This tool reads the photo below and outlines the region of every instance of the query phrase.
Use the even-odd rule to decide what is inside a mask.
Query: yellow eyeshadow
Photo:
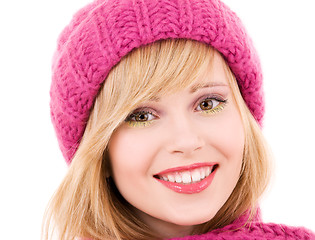
[[[153,122],[153,120],[149,121],[140,122],[134,121],[126,121],[127,124],[131,127],[145,127],[151,125]]]
[[[130,120],[125,122],[131,127],[136,128],[146,127],[150,125],[154,122],[154,120],[146,121],[132,121]],[[228,102],[223,102],[216,107],[212,109],[208,110],[201,111],[202,114],[206,114],[206,115],[219,113],[220,112],[224,109],[227,103]]]
[[[222,111],[224,108],[226,104],[227,103],[221,103],[221,104],[214,108],[210,110],[200,111],[204,114],[208,114],[206,115],[210,114],[214,114]]]

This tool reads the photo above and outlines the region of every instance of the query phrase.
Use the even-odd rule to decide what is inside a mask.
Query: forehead
[[[165,84],[164,86],[167,90],[163,91],[163,90],[155,92],[149,99],[151,101],[160,101],[160,97],[177,92],[183,90],[188,90],[190,93],[194,93],[201,89],[207,88],[218,87],[230,87],[229,82],[228,75],[226,71],[226,65],[223,59],[219,53],[216,53],[213,58],[213,59],[207,68],[202,71],[193,78],[186,81],[182,84],[181,79],[173,79],[173,83]],[[174,87],[167,87],[171,85]]]
[[[229,74],[227,74],[228,67],[220,53],[216,50],[209,46],[198,42],[188,41],[179,41],[173,45],[168,42],[162,42],[140,48],[136,51],[126,57],[122,68],[117,68],[118,75],[124,75],[119,78],[120,82],[116,81],[113,83],[117,88],[119,96],[128,96],[130,104],[137,104],[142,101],[153,100],[159,97],[174,93],[186,89],[190,89],[190,91],[196,91],[210,83],[210,85],[215,84],[229,84]]]
[[[210,87],[221,86],[225,86],[229,85],[228,76],[226,70],[227,65],[226,64],[222,56],[217,52],[215,52],[211,63],[207,69],[205,70],[204,74],[200,76],[193,82],[191,84],[189,87],[191,89],[191,93],[196,91],[200,88]]]

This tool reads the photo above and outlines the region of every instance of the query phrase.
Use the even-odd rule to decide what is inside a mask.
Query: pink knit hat
[[[196,40],[210,45],[219,51],[224,57],[237,79],[244,100],[259,124],[261,124],[264,113],[264,104],[262,86],[262,71],[257,53],[240,20],[228,7],[218,0],[96,0],[78,12],[70,23],[64,30],[60,36],[57,50],[54,56],[52,69],[51,100],[50,104],[52,121],[56,131],[61,151],[69,164],[78,147],[86,126],[87,121],[96,96],[112,67],[133,49],[163,39],[175,39],[180,38]]]

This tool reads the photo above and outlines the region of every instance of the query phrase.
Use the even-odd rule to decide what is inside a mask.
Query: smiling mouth
[[[153,176],[155,179],[166,187],[178,193],[191,194],[198,193],[206,189],[211,183],[214,177],[219,165],[217,164],[194,164],[189,166],[169,169]]]
[[[216,169],[218,165],[216,163],[215,165],[209,166],[205,166],[197,168],[191,170],[175,171],[167,173],[154,175],[155,178],[168,182],[170,182],[182,184],[187,184],[196,183],[201,181],[207,177]]]

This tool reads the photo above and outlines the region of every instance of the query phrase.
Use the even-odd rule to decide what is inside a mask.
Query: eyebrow
[[[154,96],[150,98],[149,101],[158,102],[160,101],[160,98],[158,96]]]
[[[213,82],[209,83],[202,83],[193,85],[190,90],[190,93],[193,93],[199,90],[199,89],[208,88],[220,86],[228,87],[228,85],[224,83],[216,82]]]

